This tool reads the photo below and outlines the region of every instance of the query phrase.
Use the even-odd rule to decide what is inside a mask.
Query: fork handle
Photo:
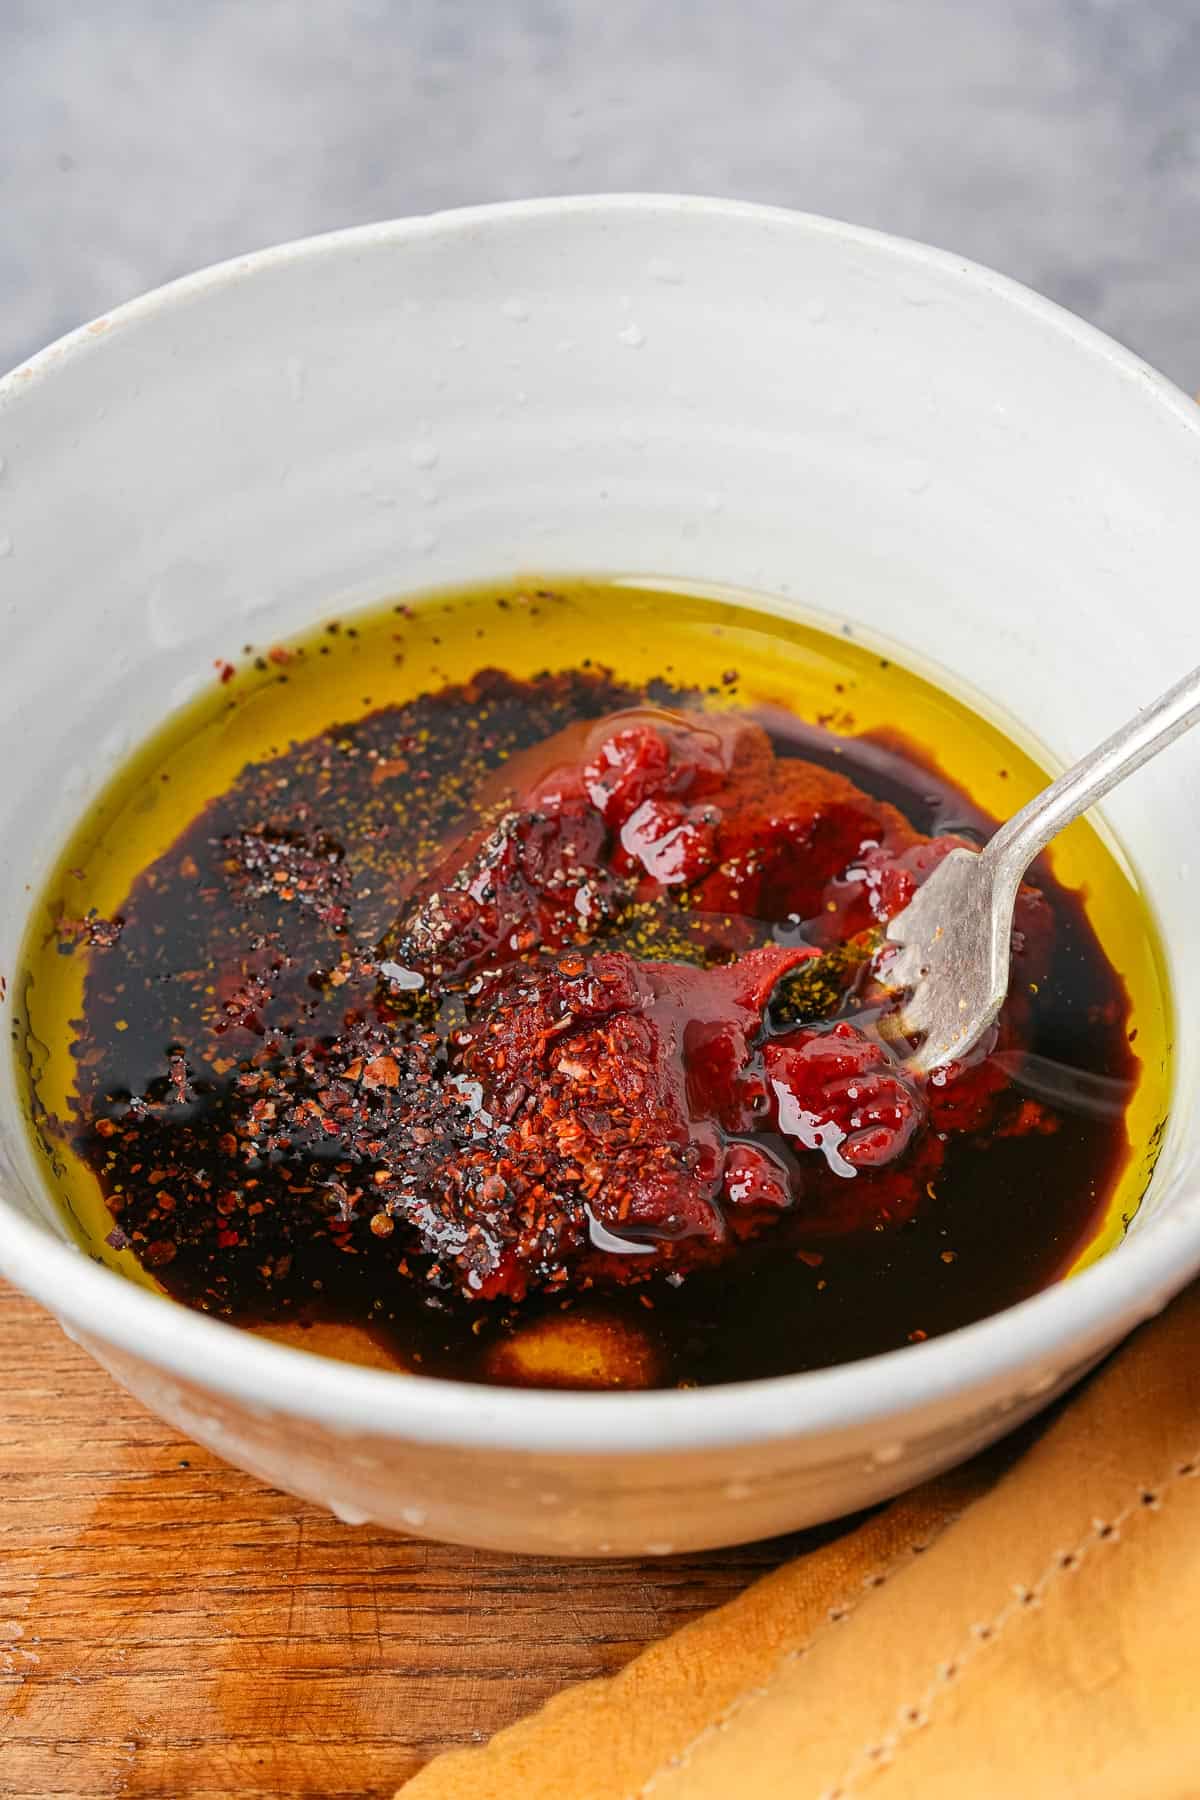
[[[984,848],[981,859],[991,865],[993,880],[1014,893],[1031,861],[1065,827],[1158,752],[1200,721],[1200,666],[1189,673],[1035,797],[1005,823]]]

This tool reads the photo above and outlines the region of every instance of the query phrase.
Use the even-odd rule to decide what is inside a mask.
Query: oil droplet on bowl
[[[529,317],[529,307],[524,301],[517,297],[510,297],[503,302],[501,310],[505,317],[515,322],[526,322]]]
[[[439,451],[432,443],[420,442],[412,447],[410,454],[410,459],[414,466],[420,469],[431,469],[436,465],[439,459]]]
[[[620,342],[629,347],[635,349],[642,347],[645,342],[645,334],[636,324],[632,322],[619,331],[617,335]]]

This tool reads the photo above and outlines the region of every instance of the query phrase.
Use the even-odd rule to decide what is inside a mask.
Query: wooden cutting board
[[[105,1800],[109,1795],[161,1800],[277,1800],[377,1800],[442,1749],[480,1741],[572,1682],[613,1673],[648,1643],[731,1597],[798,1548],[799,1539],[658,1561],[558,1562],[474,1551],[349,1527],[228,1467],[143,1411],[65,1338],[41,1309],[0,1282],[0,1795],[6,1800]]]

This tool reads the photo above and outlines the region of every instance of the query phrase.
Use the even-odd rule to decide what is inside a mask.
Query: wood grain
[[[228,1467],[147,1414],[65,1338],[40,1308],[0,1283],[0,1794],[7,1800],[105,1800],[110,1797],[367,1800],[385,1796],[439,1749],[481,1740],[572,1682],[614,1672],[647,1643],[728,1599],[799,1546],[799,1539],[653,1562],[556,1562],[474,1551],[349,1527]]]

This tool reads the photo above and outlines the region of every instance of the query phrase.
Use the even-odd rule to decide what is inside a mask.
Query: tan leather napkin
[[[1197,1285],[1126,1345],[1013,1464],[995,1453],[896,1502],[861,1527],[769,1576],[736,1600],[646,1651],[616,1678],[577,1686],[479,1749],[444,1755],[404,1786],[403,1800],[813,1800],[948,1800],[1080,1795],[1099,1800],[1173,1800],[1200,1796],[1200,1290]]]

